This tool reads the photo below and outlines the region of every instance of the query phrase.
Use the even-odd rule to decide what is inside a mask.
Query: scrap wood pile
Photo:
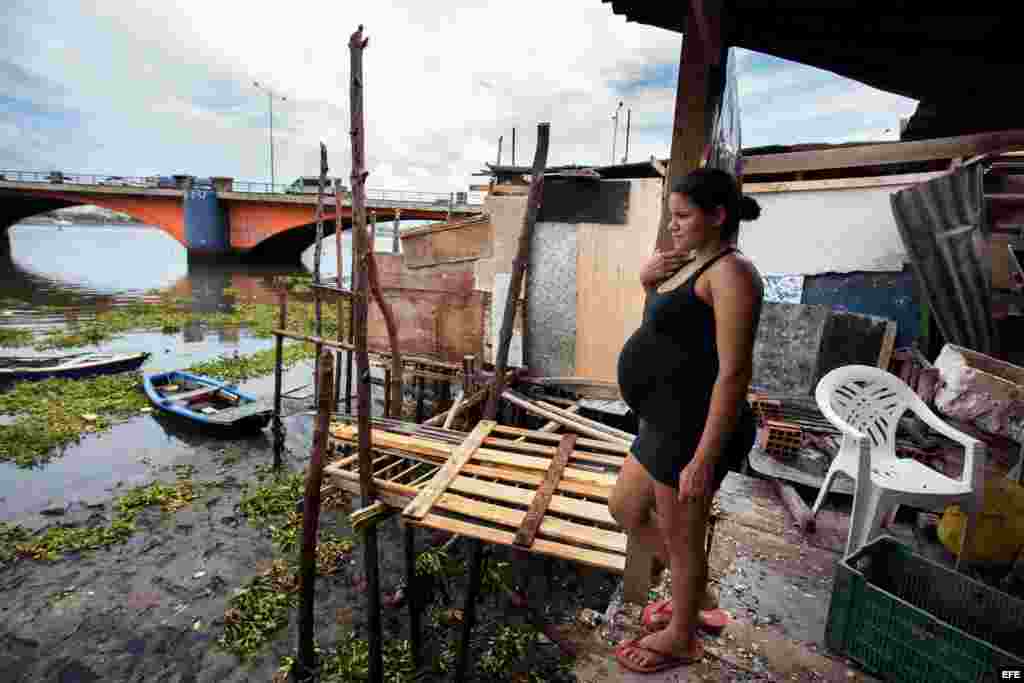
[[[530,411],[572,424],[573,433],[563,434],[505,426],[483,419],[469,434],[432,426],[387,419],[372,419],[373,477],[379,499],[391,506],[402,508],[405,518],[412,523],[502,545],[514,545],[526,550],[621,573],[625,566],[626,538],[610,515],[606,504],[628,451],[630,435],[583,418],[552,404],[530,400],[510,390],[505,397],[522,404]],[[329,465],[324,471],[341,489],[359,492],[359,459],[353,454]],[[356,444],[359,435],[354,416],[337,414],[329,431],[336,444]],[[586,431],[601,435],[595,438],[587,436]]]
[[[840,432],[821,414],[814,397],[755,393],[749,394],[748,398],[758,420],[757,446],[761,452],[779,461],[822,475],[837,453],[841,440]],[[896,442],[897,456],[911,457],[949,476],[959,477],[963,464],[963,451],[959,444],[929,429],[924,423],[908,412],[899,423]],[[931,408],[942,381],[939,369],[933,366],[916,347],[894,350],[888,370],[910,386]],[[1011,440],[983,432],[963,422],[943,417],[951,425],[986,442],[997,463],[1011,462],[1017,456],[1019,446]]]

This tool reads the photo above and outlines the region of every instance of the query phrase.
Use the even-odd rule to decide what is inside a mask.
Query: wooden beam
[[[560,442],[560,436],[532,430],[498,425],[493,431],[506,434],[524,436],[539,441],[544,441],[556,444]],[[603,440],[577,439],[576,445],[584,447],[629,455],[631,451],[630,446]]]
[[[450,429],[454,419],[461,409],[461,405],[463,402],[465,396],[464,391],[460,390],[453,404],[449,410],[442,426],[443,429]]]
[[[625,446],[629,446],[631,442],[624,439],[584,424],[578,420],[579,416],[571,413],[567,413],[573,420],[560,413],[538,405],[533,402],[522,399],[510,392],[504,392],[502,396],[512,403],[542,417],[558,422],[568,428],[596,439],[608,441]]]
[[[918,184],[947,175],[947,171],[927,173],[899,174],[894,175],[841,178],[801,181],[766,182],[758,183],[745,183],[743,190],[745,194],[777,193],[786,192],[825,190],[837,190]]]
[[[403,516],[418,519],[423,518],[437,499],[457,476],[461,468],[468,463],[496,423],[489,420],[482,420],[469,435],[452,453],[450,457],[436,474],[429,484],[403,511]]]
[[[424,421],[422,424],[426,426],[439,426],[444,424],[449,414],[453,414],[457,416],[459,412],[464,411],[484,401],[488,396],[490,388],[488,387],[477,392],[468,398],[462,401],[461,405],[457,406],[453,405],[451,409],[438,414]]]
[[[496,419],[498,406],[506,380],[505,375],[509,350],[525,272],[529,259],[531,238],[542,200],[544,183],[543,176],[547,163],[550,129],[550,123],[539,123],[537,129],[537,146],[531,172],[531,178],[526,210],[516,249],[510,281],[505,303],[496,352],[494,390],[485,409],[485,416],[492,420]]]
[[[708,48],[721,44],[721,0],[704,0],[700,7],[702,20],[695,15],[695,3],[687,2],[685,25],[689,27],[704,25],[707,34],[701,37],[700,30],[689,30],[683,38],[676,96],[670,157],[663,195],[662,209],[656,243],[657,249],[670,250],[673,244],[669,229],[670,213],[668,203],[671,188],[693,170],[700,166],[711,132],[713,100],[721,96],[721,92],[715,92],[723,82],[713,77],[712,70],[713,61],[708,60]]]
[[[877,366],[884,370],[888,370],[891,360],[897,332],[897,323],[894,321],[887,322],[881,346]]]
[[[449,490],[511,504],[530,506],[536,491],[459,476],[451,484]],[[585,521],[613,526],[617,524],[610,514],[607,505],[554,495],[549,504],[549,510],[556,513],[574,517]]]
[[[865,166],[879,166],[891,164],[969,157],[1005,149],[1024,148],[1024,129],[1012,130],[916,141],[885,143],[776,154],[744,156],[744,175],[755,175]]]
[[[621,573],[625,565],[624,558],[620,555],[585,549],[537,538],[531,551],[590,566],[615,573]],[[514,538],[513,533],[460,521],[435,514],[431,514],[418,521],[419,525],[481,540],[487,542],[502,545],[511,545]]]
[[[545,515],[555,489],[562,476],[564,470],[574,446],[576,435],[572,434],[566,434],[562,438],[557,451],[526,513],[514,539],[514,544],[527,548],[531,547],[535,539],[541,522]]]
[[[626,550],[627,539],[624,533],[569,521],[553,516],[547,516],[541,520],[538,535],[624,554]],[[435,503],[435,508],[479,519],[512,528],[518,528],[522,523],[527,513],[519,509],[506,507],[467,498],[454,494],[445,494]]]

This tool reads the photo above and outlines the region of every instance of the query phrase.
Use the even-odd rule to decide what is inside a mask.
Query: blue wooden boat
[[[137,353],[82,353],[65,355],[37,357],[17,356],[0,356],[0,383],[4,383],[23,380],[40,380],[54,378],[78,378],[123,372],[138,369],[151,355],[145,352]]]
[[[243,393],[233,386],[209,377],[178,371],[147,375],[144,380],[144,390],[152,405],[162,413],[180,418],[215,431],[236,433],[259,431],[267,425],[273,413],[272,405],[268,399],[258,399]]]

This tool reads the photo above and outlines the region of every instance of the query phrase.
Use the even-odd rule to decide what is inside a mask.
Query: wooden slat
[[[444,442],[433,441],[427,438],[408,437],[381,430],[371,430],[372,442],[377,446],[426,455],[441,460],[449,460],[456,447]],[[482,462],[486,462],[531,470],[546,471],[550,459],[517,454],[481,447],[476,450],[474,458]],[[565,479],[605,486],[614,486],[615,476],[587,471],[576,468],[567,468],[564,475]],[[357,432],[351,425],[335,425],[333,432],[335,437],[351,441],[357,438]]]
[[[625,565],[625,559],[620,555],[579,548],[543,539],[537,539],[532,549],[535,552],[621,574]],[[435,514],[429,514],[415,523],[421,526],[432,528],[501,545],[511,545],[514,537],[512,533],[459,521]]]
[[[878,362],[877,366],[884,370],[888,370],[891,360],[892,355],[897,332],[897,323],[894,321],[888,321],[881,345]]]
[[[481,420],[469,435],[454,451],[431,481],[403,511],[404,516],[419,519],[425,515],[436,500],[444,491],[451,481],[456,478],[461,468],[467,464],[486,437],[494,427],[496,423],[490,420]]]
[[[629,455],[631,451],[628,445],[602,440],[579,438],[576,443],[578,447],[585,447],[617,453],[625,455]],[[557,444],[560,440],[560,436],[526,429],[498,425],[494,431],[501,433],[521,436],[525,436],[538,441],[545,441]]]
[[[522,469],[546,472],[551,462],[550,458],[543,458],[481,448],[476,452],[476,460]],[[572,480],[595,484],[602,486],[613,487],[617,475],[599,473],[572,467],[564,469],[564,478]]]
[[[541,536],[582,545],[587,545],[623,554],[626,552],[627,540],[626,534],[571,522],[552,516],[548,516],[542,519],[539,530]],[[454,494],[447,493],[442,495],[435,504],[435,510],[446,510],[512,528],[518,528],[527,514],[521,510],[470,499]]]
[[[744,183],[743,192],[747,194],[772,193],[819,190],[833,190],[900,185],[911,185],[928,181],[948,174],[944,171],[938,172],[840,178],[800,181],[767,182],[757,183]]]
[[[455,401],[449,410],[442,426],[443,429],[450,429],[454,419],[461,409],[461,405],[464,399],[465,395],[463,390],[460,390],[457,395]]]
[[[539,486],[514,540],[515,544],[527,548],[531,547],[534,541],[541,521],[545,515],[553,493],[562,476],[564,470],[574,446],[576,435],[572,434],[566,434],[562,438],[555,456],[552,460],[543,481]]]
[[[893,163],[901,163],[971,156],[1024,145],[1024,131],[1020,130],[1003,131],[917,141],[886,143],[774,154],[744,156],[744,171],[745,176],[773,173],[784,173],[833,168],[846,168],[858,166],[875,166]]]
[[[553,456],[558,453],[558,448],[490,437],[484,440],[486,445],[527,453],[534,453]],[[621,468],[625,461],[624,457],[604,455],[575,450],[570,454],[570,458]]]
[[[542,476],[509,468],[499,467],[486,467],[469,464],[464,467],[462,471],[464,474],[499,480],[519,484],[523,484],[535,487],[541,485]],[[557,490],[576,495],[582,495],[597,500],[606,502],[609,498],[612,490],[611,486],[602,486],[571,481],[564,478],[558,483]]]
[[[553,411],[562,416],[576,421],[597,430],[619,438],[628,442],[632,442],[637,436],[610,426],[580,415],[575,415],[570,413],[564,409],[544,401],[536,401],[542,407]]]
[[[474,495],[504,502],[527,506],[531,504],[536,491],[482,481],[458,475],[449,486],[450,490],[470,495]],[[612,525],[617,525],[608,510],[607,505],[578,500],[556,495],[554,495],[549,505],[550,511],[588,521]]]

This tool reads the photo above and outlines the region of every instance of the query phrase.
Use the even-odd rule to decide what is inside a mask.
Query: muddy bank
[[[84,553],[69,553],[54,562],[20,558],[0,569],[0,590],[3,594],[0,667],[10,681],[270,681],[284,658],[294,654],[297,630],[294,607],[288,610],[288,624],[258,648],[258,654],[245,662],[219,645],[231,596],[282,557],[267,527],[256,526],[239,509],[247,485],[255,484],[258,470],[273,461],[269,438],[237,442],[199,439],[153,468],[153,478],[173,483],[185,468],[200,494],[192,503],[172,513],[146,507],[136,515],[136,531],[122,544]],[[480,604],[474,646],[475,680],[574,680],[556,646],[525,625],[525,615],[510,606],[504,595],[492,591]],[[512,582],[522,582],[527,594],[549,621],[574,629],[580,608],[603,610],[616,583],[615,577],[562,563],[532,558],[522,564],[499,550],[491,555],[491,567],[499,567]],[[337,572],[317,579],[316,631],[319,644],[326,654],[351,637],[362,638],[365,625],[365,587],[359,541],[352,533],[343,510],[327,510],[321,516],[321,531],[355,541],[353,551],[340,560]],[[423,618],[427,659],[439,669],[450,662],[457,644],[464,591],[467,544],[459,541],[450,547],[448,568],[437,581]],[[404,582],[402,528],[393,517],[380,526],[380,567],[386,605]],[[46,525],[81,527],[108,525],[113,516],[112,499],[77,502],[59,517],[35,516],[37,533]],[[298,473],[308,460],[313,418],[301,412],[287,419],[286,467]],[[395,644],[408,637],[408,610],[399,604],[384,608],[385,641]],[[423,531],[418,534],[418,549],[423,552],[447,539]],[[423,680],[450,680],[450,675],[436,669]]]

